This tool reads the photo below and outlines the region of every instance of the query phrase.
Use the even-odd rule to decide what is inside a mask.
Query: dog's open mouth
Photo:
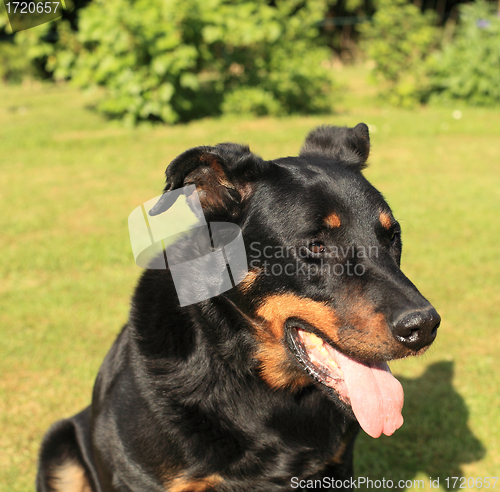
[[[289,330],[291,344],[295,355],[308,373],[316,380],[333,390],[342,402],[351,407],[359,423],[366,433],[373,437],[379,437],[382,433],[390,435],[403,424],[403,418],[401,414],[404,398],[402,386],[392,375],[386,362],[361,362],[347,356],[314,334],[298,326],[291,326]]]

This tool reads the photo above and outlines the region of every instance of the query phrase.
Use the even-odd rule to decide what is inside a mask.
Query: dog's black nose
[[[424,310],[418,310],[410,312],[406,312],[399,317],[393,324],[393,332],[398,341],[407,347],[413,350],[418,350],[431,344],[435,339],[441,318],[435,309],[431,308]]]

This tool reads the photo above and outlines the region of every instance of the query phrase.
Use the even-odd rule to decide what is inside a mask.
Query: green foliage
[[[55,48],[53,44],[46,42],[46,38],[52,34],[56,27],[60,25],[60,19],[52,22],[14,34],[11,33],[10,25],[3,1],[0,1],[0,80],[9,83],[20,83],[23,79],[45,78],[49,77],[44,67],[47,62],[48,56],[54,52]]]
[[[432,15],[423,15],[416,6],[404,0],[380,0],[377,11],[373,18],[371,23],[367,23],[362,26],[365,48],[368,56],[374,60],[376,64],[373,73],[376,79],[381,82],[381,97],[393,104],[410,107],[418,103],[423,102],[427,94],[428,81],[426,74],[426,60],[436,43],[437,37],[437,30],[433,25]]]
[[[357,61],[360,55],[358,47],[360,36],[360,27],[366,18],[371,18],[375,11],[374,0],[328,0],[329,9],[324,19],[321,24],[321,34],[325,43],[338,55],[339,59],[349,64]]]
[[[20,48],[14,44],[12,39],[8,39],[0,42],[0,81],[11,83],[19,83],[26,74],[30,72],[31,67],[29,62],[26,58],[22,56],[22,52]],[[0,35],[6,33],[8,24],[9,24],[3,1],[0,4]]]
[[[25,56],[21,48],[12,42],[8,41],[0,42],[0,80],[9,83],[20,83],[25,77],[33,74],[33,68],[29,61]]]
[[[431,77],[431,90],[433,94],[433,99],[441,101],[460,99],[475,105],[500,104],[500,19],[496,13],[496,6],[490,4],[483,0],[479,0],[475,3],[461,6],[460,13],[460,22],[457,34],[453,42],[443,48],[443,52],[431,58],[429,65]]]
[[[222,113],[235,114],[255,115],[259,116],[266,115],[281,115],[282,109],[278,101],[274,98],[273,94],[257,87],[244,87],[237,88],[230,92],[224,99],[222,106]]]
[[[283,114],[328,112],[331,107],[330,95],[332,84],[328,70],[321,65],[329,55],[328,50],[315,45],[318,35],[316,25],[326,10],[326,0],[305,2],[298,0],[277,1],[275,8],[265,2],[246,0],[95,0],[79,13],[78,32],[73,34],[67,20],[56,23],[59,39],[56,44],[40,43],[40,34],[26,33],[23,38],[30,48],[30,57],[47,59],[46,67],[57,78],[70,78],[81,87],[105,86],[105,95],[98,107],[103,112],[132,124],[143,119],[173,123],[222,113]]]

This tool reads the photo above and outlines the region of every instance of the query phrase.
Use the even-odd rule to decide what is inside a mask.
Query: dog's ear
[[[352,165],[360,169],[366,168],[366,162],[368,158],[370,147],[369,131],[367,125],[362,122],[353,128],[329,126],[322,126],[310,131],[300,152],[300,156],[314,154],[340,161],[348,165]]]
[[[175,201],[176,196],[167,192],[192,184],[195,184],[204,213],[214,216],[229,218],[235,218],[241,208],[242,202],[251,195],[253,178],[265,170],[267,164],[261,158],[251,153],[248,147],[229,143],[224,143],[213,147],[205,146],[193,148],[176,157],[166,169],[166,185],[162,196],[155,206],[150,210],[149,215],[157,215],[169,209]]]

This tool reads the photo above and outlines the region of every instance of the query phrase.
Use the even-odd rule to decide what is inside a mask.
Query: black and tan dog
[[[130,318],[106,358],[97,378],[91,406],[72,418],[57,422],[43,439],[37,485],[38,492],[130,492],[287,491],[306,486],[308,480],[343,480],[345,490],[351,487],[353,443],[360,426],[371,436],[390,435],[402,424],[403,389],[389,371],[386,361],[422,353],[433,342],[441,317],[400,270],[401,244],[400,227],[382,196],[361,174],[369,153],[368,127],[361,123],[354,128],[320,127],[310,133],[299,155],[265,162],[246,147],[230,143],[191,149],[176,158],[167,169],[166,192],[194,183],[207,221],[233,222],[242,229],[250,271],[238,286],[202,302],[181,307],[169,270],[145,270],[133,297]],[[192,234],[170,246],[171,254],[197,247]],[[170,204],[163,197],[150,213],[161,214]]]

